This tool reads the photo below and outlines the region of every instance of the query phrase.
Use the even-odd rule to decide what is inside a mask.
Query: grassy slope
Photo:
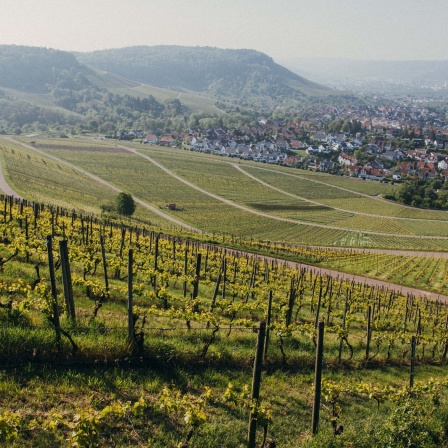
[[[151,95],[158,101],[162,103],[166,100],[173,99],[179,99],[181,103],[193,112],[203,112],[221,115],[223,112],[215,106],[215,100],[204,95],[193,92],[184,91],[180,92],[134,82],[113,74],[97,69],[92,69],[95,74],[86,76],[92,83],[108,90],[115,94],[136,96],[142,98]]]
[[[8,183],[23,197],[31,201],[53,204],[59,206],[81,210],[91,213],[101,213],[101,205],[111,205],[115,203],[116,193],[107,187],[68,167],[55,161],[9,141],[2,140],[0,144],[2,165]],[[134,218],[162,226],[170,227],[169,223],[146,209],[138,207]]]

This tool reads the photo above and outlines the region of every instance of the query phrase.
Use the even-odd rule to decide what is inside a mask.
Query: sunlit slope
[[[407,208],[378,199],[380,184],[370,183],[374,188],[372,197],[368,194],[367,183],[362,181],[336,185],[329,183],[337,178],[333,176],[302,176],[303,171],[246,162],[180,150],[102,140],[71,139],[35,142],[36,147],[57,158],[73,164],[150,204],[158,210],[188,225],[207,232],[231,234],[247,238],[256,238],[317,245],[335,245],[435,250],[448,248],[446,212],[437,212],[427,215],[433,219],[424,219],[420,211],[416,210],[417,219],[398,216]],[[357,210],[357,201],[363,201],[366,211]],[[166,210],[168,203],[176,203],[176,210]],[[329,206],[328,200],[340,205]],[[385,192],[391,186],[384,186]]]
[[[6,181],[21,196],[28,200],[65,207],[96,214],[101,213],[102,206],[114,206],[117,192],[98,182],[78,171],[21,145],[6,139],[0,139],[0,157]],[[143,207],[138,207],[135,216],[145,222],[161,226],[172,226],[169,222],[156,215]],[[73,147],[67,144],[68,149]]]

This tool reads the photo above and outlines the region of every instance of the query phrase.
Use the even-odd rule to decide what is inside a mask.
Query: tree
[[[131,216],[135,211],[136,207],[136,205],[132,197],[133,196],[129,194],[124,192],[120,192],[117,197],[116,202],[116,209],[119,214],[127,216]]]

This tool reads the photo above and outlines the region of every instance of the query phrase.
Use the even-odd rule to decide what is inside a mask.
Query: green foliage
[[[78,128],[78,133],[85,130],[105,132],[110,136],[117,128],[152,129],[167,127],[184,131],[189,124],[191,111],[183,102],[192,98],[198,113],[207,111],[207,115],[200,117],[215,120],[223,116],[217,106],[209,107],[216,98],[224,104],[231,100],[246,109],[258,106],[297,105],[304,102],[305,94],[326,92],[326,88],[308,81],[278,65],[268,56],[252,50],[222,50],[214,48],[164,47],[138,47],[76,55],[66,52],[42,48],[0,45],[0,86],[16,90],[19,98],[1,92],[0,125],[11,134],[67,125]],[[227,126],[242,125],[254,120],[237,111],[223,115]],[[138,88],[144,98],[139,98],[129,86],[136,87],[135,81],[152,86]],[[110,73],[110,77],[98,73],[87,67],[84,63],[106,70]],[[173,88],[182,90],[182,98],[173,98],[170,93]],[[208,97],[209,106],[202,107],[201,102],[205,92]],[[28,93],[36,94],[31,104]],[[151,95],[153,91],[158,93],[158,101]],[[160,87],[166,88],[168,93],[160,93]],[[130,80],[116,78],[117,74]]]
[[[380,437],[385,447],[392,448],[398,448],[405,447],[409,448],[432,447],[440,447],[444,440],[442,426],[432,416],[434,410],[432,405],[423,400],[419,400],[408,398],[398,405],[380,432]]]
[[[422,208],[443,209],[448,209],[448,182],[438,178],[431,179],[419,179],[402,184],[399,190],[395,195],[396,200],[404,204]]]
[[[252,50],[235,50],[206,47],[156,46],[148,47],[140,46],[127,48],[98,51],[77,55],[80,61],[137,82],[168,88],[184,89],[208,93],[217,98],[227,98],[231,97],[251,102],[275,100],[281,102],[301,99],[303,95],[302,90],[307,89],[318,92],[325,91],[323,87],[308,81],[275,63],[268,55]]]
[[[132,195],[124,192],[120,192],[117,197],[116,202],[116,208],[118,213],[125,216],[131,216],[135,213],[136,205]]]
[[[6,410],[0,417],[0,441],[9,441],[17,438],[18,434],[18,429],[20,425],[20,420],[18,416]]]

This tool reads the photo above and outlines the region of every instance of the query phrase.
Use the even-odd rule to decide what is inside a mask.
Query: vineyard
[[[25,197],[33,200],[62,206],[68,203],[79,209],[98,212],[99,205],[110,203],[111,187],[131,192],[137,198],[154,208],[138,207],[137,212],[139,219],[164,227],[173,227],[169,220],[175,219],[184,225],[214,235],[234,236],[245,239],[249,237],[272,241],[331,246],[393,248],[403,250],[447,250],[447,212],[418,210],[391,203],[376,196],[388,192],[393,186],[285,168],[232,160],[168,148],[150,147],[129,143],[127,147],[96,140],[44,140],[33,145],[23,137],[22,142],[7,140],[1,152],[10,184]],[[79,178],[77,185],[86,186],[86,204],[81,193],[68,182],[70,176]],[[82,170],[105,181],[109,187],[87,177]],[[166,210],[166,203],[177,203],[177,210]],[[43,174],[33,179],[34,164],[37,172]]]
[[[300,267],[288,262],[187,239],[155,230],[36,203],[19,202],[5,196],[0,209],[0,318],[1,322],[0,357],[3,367],[0,373],[0,439],[14,446],[121,446],[247,447],[264,446],[444,446],[447,421],[442,411],[446,400],[446,361],[448,350],[448,304],[413,295],[402,296],[397,290],[316,274],[312,267]],[[444,285],[445,259],[402,258],[390,255],[366,254],[358,264],[395,275],[400,271]],[[319,257],[355,266],[357,257],[348,251],[337,256],[331,249],[308,251],[302,247],[302,257]],[[315,357],[317,348],[324,348],[323,380],[313,388]],[[287,251],[276,244],[266,243],[265,251]],[[261,241],[245,242],[261,249]],[[372,426],[359,421],[361,414]]]

